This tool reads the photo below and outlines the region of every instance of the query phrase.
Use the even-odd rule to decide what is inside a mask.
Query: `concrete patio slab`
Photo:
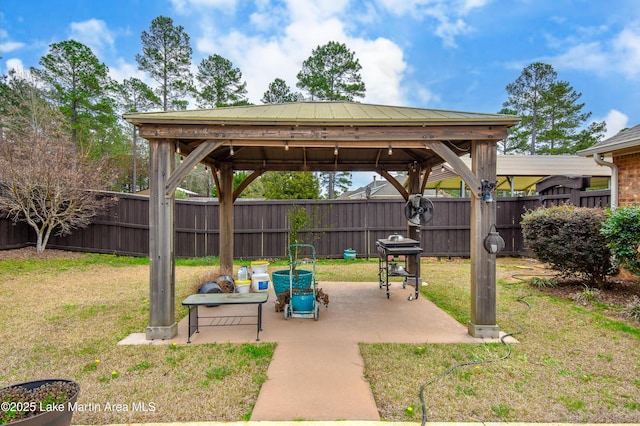
[[[267,372],[268,379],[263,385],[251,417],[252,421],[282,421],[305,420],[321,421],[342,420],[377,421],[379,416],[370,387],[364,376],[363,362],[357,343],[475,343],[496,342],[500,339],[479,339],[471,337],[464,326],[423,297],[411,301],[407,298],[415,292],[412,287],[402,288],[402,282],[393,282],[388,300],[385,289],[380,289],[377,282],[323,282],[318,284],[330,298],[328,309],[321,305],[320,320],[301,318],[284,319],[283,312],[275,312],[275,295],[271,288],[269,300],[263,307],[263,330],[260,334],[261,342],[274,342],[278,344]],[[231,343],[250,343],[256,341],[256,325],[223,327],[203,327],[191,337],[192,344],[233,342]],[[178,323],[178,335],[173,339],[161,341],[147,341],[143,332],[131,335],[119,344],[187,344],[187,318]],[[254,315],[257,307],[233,305],[201,308],[201,315]]]

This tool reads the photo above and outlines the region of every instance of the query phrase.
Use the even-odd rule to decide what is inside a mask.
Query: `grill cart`
[[[409,297],[409,300],[417,299],[420,280],[420,254],[422,251],[419,241],[407,238],[394,234],[385,239],[380,239],[376,241],[376,245],[379,255],[379,288],[386,287],[386,294],[388,299],[390,297],[389,288],[389,277],[404,277],[403,288],[408,284],[415,286],[415,295]],[[415,261],[413,272],[409,273],[407,268],[411,260]]]
[[[317,321],[319,318],[319,305],[316,299],[317,286],[316,275],[316,251],[314,246],[309,244],[291,244],[289,247],[289,264],[290,268],[289,275],[289,280],[290,302],[284,306],[284,318],[313,318]],[[311,265],[311,285],[307,288],[298,288],[294,283],[296,279],[297,265]],[[300,272],[309,272],[302,269]],[[303,256],[309,256],[311,257],[300,258]]]

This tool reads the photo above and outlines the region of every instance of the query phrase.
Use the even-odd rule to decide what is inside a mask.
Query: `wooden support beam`
[[[471,304],[470,321],[468,325],[468,333],[474,337],[491,338],[499,338],[499,329],[496,323],[496,255],[488,253],[484,248],[483,242],[496,218],[496,192],[492,193],[493,201],[483,201],[481,196],[471,197],[471,230],[470,234],[471,276]],[[496,179],[497,148],[495,143],[480,141],[474,141],[471,146],[472,154],[472,171],[478,180],[484,180],[495,183]]]
[[[223,141],[208,140],[203,142],[185,158],[169,178],[166,183],[164,189],[164,197],[172,197],[176,189],[185,177],[190,173],[194,166],[201,162],[208,154],[219,146],[223,144]]]
[[[175,320],[175,274],[174,251],[174,209],[175,203],[174,197],[165,197],[165,188],[175,166],[173,141],[165,139],[153,139],[149,141],[150,165],[149,235],[150,279],[150,312],[149,325],[146,331],[146,340],[163,339],[169,339],[177,335],[177,324]]]
[[[407,189],[409,196],[415,194],[421,194],[421,185],[420,178],[422,170],[419,165],[409,166]],[[408,238],[421,242],[421,227],[411,225],[407,220],[407,234]],[[407,263],[407,272],[411,274],[416,274],[416,266],[415,257],[420,255],[415,255],[409,256],[412,260]],[[421,280],[419,276],[413,284],[419,287]],[[404,215],[404,211],[400,214]]]
[[[233,271],[234,235],[234,221],[233,178],[234,172],[231,164],[227,163],[223,163],[220,168],[220,186],[218,189],[218,197],[220,205],[220,238],[219,243],[220,269],[222,274],[227,274],[232,275]]]
[[[451,165],[454,170],[467,184],[474,195],[479,198],[480,196],[480,189],[481,185],[480,181],[476,176],[460,159],[458,155],[441,141],[429,141],[424,144],[426,148],[432,150]]]
[[[505,138],[507,134],[507,126],[485,125],[478,124],[470,125],[457,125],[443,124],[423,126],[419,125],[393,126],[361,126],[339,125],[334,126],[304,125],[299,126],[279,125],[249,124],[226,125],[218,123],[210,124],[145,124],[140,126],[140,136],[147,139],[158,138],[221,140],[226,141],[231,140],[238,141],[238,145],[282,146],[283,141],[287,141],[290,147],[323,147],[340,142],[351,141],[356,144],[361,143],[363,147],[372,147],[371,142],[378,142],[375,146],[384,149],[388,148],[389,141],[418,141],[414,148],[421,148],[420,143],[427,141],[442,140],[492,140],[497,141]]]
[[[377,169],[377,172],[382,176],[397,190],[404,199],[406,201],[408,200],[409,196],[409,194],[406,189],[397,180],[397,179],[384,169]]]
[[[259,177],[263,174],[265,170],[263,168],[259,168],[255,170],[254,170],[252,174],[248,176],[243,181],[234,191],[233,196],[233,200],[235,203],[235,201],[249,184]]]

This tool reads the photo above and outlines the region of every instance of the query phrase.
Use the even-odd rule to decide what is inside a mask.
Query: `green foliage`
[[[277,78],[269,85],[268,90],[264,93],[261,102],[268,104],[277,104],[302,101],[304,99],[302,94],[298,92],[293,92],[283,79]]]
[[[604,136],[605,122],[593,122],[584,130],[584,126],[591,117],[591,112],[583,112],[584,103],[579,103],[581,93],[575,91],[568,82],[558,80],[556,71],[548,64],[537,62],[526,67],[515,81],[507,86],[508,100],[503,103],[504,108],[501,112],[520,116],[522,121],[511,129],[503,150],[505,152],[512,151],[527,152],[531,154],[560,154],[573,153],[591,146]]]
[[[323,188],[326,188],[326,199],[335,199],[341,194],[348,190],[352,183],[352,176],[350,172],[320,172],[320,183]]]
[[[288,244],[313,244],[323,233],[313,231],[321,226],[321,215],[319,209],[315,207],[310,213],[304,206],[293,205],[287,213],[289,228]],[[300,255],[310,255],[309,251],[300,247],[296,247],[292,253],[293,260],[297,260]]]
[[[529,143],[517,126],[507,129],[507,137],[498,142],[498,153],[505,155],[520,152],[526,152]],[[508,108],[503,108],[497,113],[501,114],[517,116],[519,114],[516,110]]]
[[[609,248],[619,264],[631,272],[640,275],[640,206],[630,206],[607,210],[606,217],[601,229],[602,234],[606,238]]]
[[[637,296],[633,296],[633,297],[627,304],[623,309],[622,313],[625,317],[629,319],[640,323],[640,300]]]
[[[264,197],[267,199],[320,199],[319,183],[313,173],[309,172],[267,172],[262,175],[261,181],[264,187]]]
[[[242,73],[239,68],[234,68],[232,62],[222,56],[215,54],[203,59],[198,66],[198,71],[196,75],[196,79],[199,83],[200,87],[196,94],[198,101],[198,106],[202,108],[211,108],[234,105],[247,101],[246,96],[246,82],[242,82]]]
[[[532,286],[538,288],[553,288],[557,287],[557,280],[554,278],[549,278],[533,277],[527,281]]]
[[[288,241],[289,245],[294,244],[300,244],[304,243],[301,234],[302,230],[309,227],[310,222],[310,218],[305,208],[301,206],[293,205],[291,209],[287,212],[287,216],[289,221],[289,237]]]
[[[261,179],[254,179],[249,185],[245,187],[241,194],[238,196],[241,198],[264,198],[264,189],[263,184]],[[234,191],[250,176],[250,172],[239,171],[235,171],[233,179],[233,187]],[[211,189],[211,196],[216,197],[218,196],[217,188],[214,184]]]
[[[40,67],[32,69],[33,74],[46,84],[50,100],[59,107],[69,122],[72,142],[77,149],[81,148],[88,150],[96,138],[104,137],[105,130],[115,125],[117,119],[114,113],[114,105],[110,97],[110,92],[114,84],[108,76],[108,69],[106,65],[98,60],[90,48],[74,40],[67,40],[62,42],[51,44],[49,52],[39,60]]]
[[[365,85],[359,73],[362,67],[354,52],[350,51],[345,44],[330,41],[326,44],[318,47],[312,51],[311,56],[303,62],[302,70],[297,75],[298,80],[297,87],[307,91],[311,94],[312,99],[331,100],[344,100],[351,101],[358,97],[364,97]]]
[[[159,16],[151,22],[150,32],[143,31],[141,35],[142,47],[142,53],[135,56],[140,70],[147,71],[159,85],[156,93],[161,100],[163,111],[175,109],[186,109],[187,104],[186,97],[192,86],[192,75],[190,70],[192,51],[189,37],[182,26],[174,26],[172,18]]]
[[[573,296],[573,299],[577,302],[583,305],[587,305],[595,302],[599,300],[601,293],[599,289],[586,286],[584,286],[580,292]]]
[[[593,208],[580,208],[568,205],[543,209],[532,210],[524,214],[521,223],[524,238],[529,248],[535,253],[537,257],[565,275],[576,275],[581,276],[591,284],[601,288],[605,283],[606,278],[616,270],[612,264],[610,252],[604,237],[600,232],[600,228],[605,216],[604,210]]]

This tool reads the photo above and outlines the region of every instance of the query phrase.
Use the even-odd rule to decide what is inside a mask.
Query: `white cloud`
[[[349,0],[334,0],[330,1],[322,0],[286,0],[287,7],[291,15],[291,21],[320,22],[340,14],[345,11],[349,3]]]
[[[0,53],[5,53],[20,49],[21,48],[25,46],[25,43],[12,41],[8,41],[4,42],[0,42]]]
[[[137,63],[126,62],[123,58],[117,58],[114,65],[109,66],[109,76],[116,81],[121,82],[126,79],[134,77],[139,79],[143,81],[152,87],[157,84],[151,79],[148,76],[145,72],[138,69]]]
[[[606,123],[607,130],[604,136],[605,139],[609,138],[616,135],[621,129],[628,127],[628,116],[621,112],[612,108],[604,119]]]
[[[72,22],[70,25],[70,38],[86,45],[91,48],[94,54],[98,57],[102,57],[106,49],[113,49],[114,45],[114,37],[104,21],[97,19],[91,19],[81,22]]]
[[[598,41],[577,41],[570,38],[564,41],[566,51],[558,55],[542,59],[551,63],[558,69],[567,69],[582,70],[594,73],[602,77],[609,77],[620,74],[629,79],[637,79],[640,75],[640,26],[636,24],[625,28],[609,39],[602,39]],[[559,42],[555,41],[556,47],[561,47]]]
[[[171,0],[171,2],[178,13],[187,14],[195,10],[197,11],[209,8],[214,8],[221,11],[232,12],[235,10],[237,4],[237,0]]]
[[[634,28],[626,28],[614,39],[612,44],[616,55],[617,63],[620,69],[627,77],[632,78],[640,76],[640,28],[636,27]]]
[[[0,29],[0,53],[5,53],[20,49],[24,47],[25,43],[8,40],[9,36],[7,31],[3,29]]]
[[[553,63],[555,68],[562,69],[580,69],[598,73],[606,73],[611,64],[611,58],[608,53],[603,50],[600,42],[580,44],[572,47],[562,54],[558,56],[549,59]]]
[[[402,80],[407,66],[403,56],[403,52],[396,44],[385,38],[379,38],[372,41],[360,39],[352,41],[350,46],[356,53],[362,67],[361,75],[367,89],[365,100],[370,103],[402,105],[405,98],[401,88]]]
[[[398,16],[406,16],[416,19],[422,20],[426,18],[433,18],[437,23],[433,33],[442,39],[444,45],[448,47],[456,47],[456,38],[461,35],[470,33],[474,30],[463,18],[476,9],[486,6],[492,0],[408,0],[404,1],[390,0],[377,0],[378,5],[387,11]]]
[[[340,17],[349,3],[345,0],[328,2],[320,0],[309,1],[289,0],[286,5],[287,9],[278,9],[277,21],[283,23],[278,33],[268,35],[260,33],[252,35],[233,30],[224,35],[216,34],[210,17],[201,17],[202,35],[196,39],[196,49],[206,55],[217,53],[227,58],[243,72],[243,77],[247,82],[247,89],[251,102],[258,103],[270,83],[276,78],[282,78],[294,90],[298,90],[295,86],[302,62],[310,56],[313,49],[330,41],[344,43],[353,51],[363,67],[361,74],[367,88],[365,101],[370,102],[392,104],[403,104],[404,100],[401,85],[406,66],[403,56],[403,51],[393,42],[384,38],[378,38],[374,40],[348,35],[344,22]],[[259,13],[267,13],[266,9]]]
[[[8,72],[8,71],[13,69],[14,70],[18,72],[19,74],[23,74],[25,71],[24,65],[22,61],[22,60],[16,58],[13,58],[6,60],[6,68],[7,69],[3,70],[3,74]]]

